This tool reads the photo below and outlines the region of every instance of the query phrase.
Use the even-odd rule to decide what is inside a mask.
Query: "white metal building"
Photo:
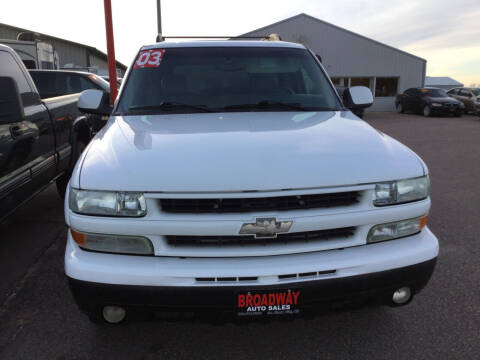
[[[43,40],[53,45],[55,50],[59,54],[60,68],[78,68],[85,71],[92,71],[96,72],[100,75],[108,75],[108,70],[107,55],[94,47],[59,38],[45,34],[35,33]],[[0,39],[6,39],[15,40],[20,33],[29,33],[33,31],[9,25],[0,23]],[[125,65],[117,61],[117,72],[119,76],[123,76],[127,68]]]
[[[331,24],[303,13],[250,32],[242,36],[265,36],[272,33],[279,34],[284,41],[301,43],[308,47],[321,56],[324,66],[335,84],[346,86],[363,85],[370,88],[375,97],[374,105],[369,110],[386,111],[394,110],[394,100],[397,93],[403,92],[407,88],[424,86],[426,69],[426,60],[411,54]]]
[[[425,82],[425,86],[434,87],[445,89],[447,90],[458,87],[464,87],[464,84],[461,83],[449,77],[431,77],[427,76]]]

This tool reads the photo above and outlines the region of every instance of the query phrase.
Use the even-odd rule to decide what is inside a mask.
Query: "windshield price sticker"
[[[143,68],[150,68],[159,67],[163,58],[165,51],[164,49],[153,49],[149,50],[141,51],[138,56],[135,62],[134,69]]]
[[[300,290],[284,290],[286,291],[258,292],[254,291],[248,292],[237,293],[237,315],[241,316],[256,315],[294,315],[299,313],[300,311],[298,307],[300,300]]]

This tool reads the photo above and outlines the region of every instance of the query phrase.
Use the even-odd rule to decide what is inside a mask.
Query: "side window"
[[[65,95],[66,91],[66,79],[64,74],[60,73],[45,71],[37,71],[30,73],[33,79],[42,99]]]
[[[88,89],[98,89],[98,88],[93,82],[81,75],[75,74],[67,74],[67,79],[66,83],[67,87],[67,94],[72,94],[81,92]]]
[[[55,96],[55,79],[53,74],[49,74],[44,72],[30,72],[31,76],[39,92],[41,98],[43,99]]]
[[[98,85],[97,85],[91,80],[84,76],[81,76],[80,79],[80,85],[81,91],[83,91],[89,89],[100,89]]]
[[[459,89],[453,89],[447,92],[449,93],[447,94],[452,95],[457,95],[459,91]]]
[[[410,96],[414,96],[415,94],[415,89],[407,89],[405,92],[406,95]]]
[[[459,94],[460,96],[469,97],[471,96],[470,91],[465,89],[461,89],[459,92]]]
[[[0,51],[0,76],[10,77],[14,78],[16,82],[24,104],[24,106],[28,106],[34,104],[32,97],[34,95],[33,91],[28,82],[24,74],[19,65],[15,60],[11,54],[5,51]]]

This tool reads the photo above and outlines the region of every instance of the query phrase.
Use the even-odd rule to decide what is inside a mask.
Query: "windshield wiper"
[[[317,106],[309,107],[304,107],[297,103],[289,103],[266,100],[264,100],[257,103],[249,104],[242,104],[228,105],[223,108],[225,110],[237,110],[250,109],[254,110],[259,109],[257,110],[272,109],[290,109],[300,111],[334,111],[336,110],[329,107],[315,107]]]
[[[247,104],[242,104],[228,105],[223,108],[224,110],[249,109],[262,109],[281,108],[285,108],[302,111],[307,109],[296,103],[289,103],[279,102],[267,100],[264,100],[257,103]]]
[[[169,111],[182,108],[193,109],[198,110],[204,112],[213,112],[213,110],[209,108],[204,105],[197,105],[175,102],[161,102],[160,104],[150,105],[144,105],[132,106],[128,108],[128,111],[147,110],[164,110]]]

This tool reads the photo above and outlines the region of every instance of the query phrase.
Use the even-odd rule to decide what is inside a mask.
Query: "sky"
[[[168,35],[239,35],[300,13],[305,13],[421,57],[427,60],[427,76],[450,76],[468,86],[474,84],[480,85],[480,0],[289,0],[243,0],[239,1],[221,0],[162,0],[162,33]],[[103,0],[49,0],[45,1],[31,0],[4,0],[0,14],[0,22],[86,44],[106,52]],[[156,0],[112,0],[116,58],[128,66],[141,45],[154,43],[157,31]]]

